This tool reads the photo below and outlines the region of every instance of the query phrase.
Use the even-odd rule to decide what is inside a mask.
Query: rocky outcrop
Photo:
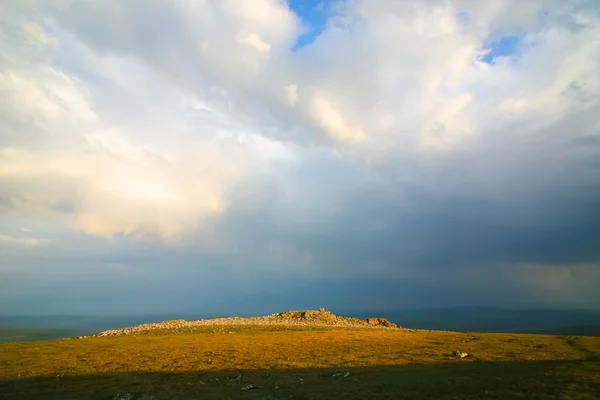
[[[267,316],[242,318],[236,317],[206,319],[193,321],[177,320],[164,321],[159,323],[147,324],[126,328],[106,331],[96,335],[101,337],[106,336],[126,335],[141,332],[153,330],[164,329],[171,330],[199,326],[254,325],[322,326],[327,327],[354,327],[388,329],[398,329],[398,326],[384,318],[368,318],[364,320],[348,317],[337,316],[330,312],[323,309],[317,310],[304,310],[288,311]]]
[[[391,322],[384,318],[368,318],[365,320],[369,325],[380,326],[396,328],[397,326],[396,324],[392,323]]]
[[[293,311],[289,311],[277,314],[270,316],[274,319],[279,320],[283,322],[292,321],[310,322],[319,323],[333,323],[337,322],[338,317],[330,312],[321,309],[317,311],[309,310]]]

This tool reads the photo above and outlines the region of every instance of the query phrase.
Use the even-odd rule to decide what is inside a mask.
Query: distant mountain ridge
[[[455,331],[462,332],[533,333],[541,333],[565,335],[588,335],[599,336],[598,329],[600,325],[600,312],[584,310],[517,310],[497,308],[473,307],[465,308],[437,309],[375,310],[356,312],[349,310],[331,310],[336,314],[362,319],[379,316],[406,328]],[[194,314],[185,313],[121,316],[0,316],[0,328],[33,328],[77,330],[83,334],[93,334],[107,330],[177,319],[194,320],[228,316],[207,312],[199,312]],[[264,315],[264,312],[257,312],[253,315]]]
[[[600,312],[587,310],[543,310],[529,309],[519,310],[496,308],[472,307],[468,308],[401,310],[376,311],[376,313],[395,323],[411,328],[439,330],[447,330],[461,332],[529,333],[575,332],[564,334],[581,335],[587,335],[596,332],[593,327],[600,326]],[[373,312],[349,314],[358,317],[374,314]]]
[[[596,336],[600,337],[600,324],[596,325],[578,325],[561,328],[553,330],[531,332],[531,333],[550,334],[554,335],[577,336]]]

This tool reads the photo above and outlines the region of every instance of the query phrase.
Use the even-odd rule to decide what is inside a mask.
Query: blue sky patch
[[[492,50],[482,58],[482,61],[489,64],[494,64],[494,60],[499,57],[504,57],[509,56],[517,52],[517,47],[520,41],[520,37],[513,35],[511,36],[505,36],[501,37],[497,40],[492,42],[486,47]]]
[[[292,48],[295,51],[315,41],[318,36],[322,33],[326,26],[327,20],[331,14],[331,1],[321,0],[289,0],[289,7],[300,17],[305,28],[305,32],[299,36]]]

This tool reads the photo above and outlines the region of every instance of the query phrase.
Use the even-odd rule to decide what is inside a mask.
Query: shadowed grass
[[[341,396],[350,398],[462,398],[548,398],[596,398],[591,394],[600,393],[600,337],[562,337],[542,335],[479,334],[389,330],[255,326],[213,327],[189,327],[176,332],[155,331],[128,336],[4,344],[0,345],[0,398],[72,398],[111,399],[119,392],[140,392],[154,395],[157,399],[212,398],[331,398]],[[460,360],[450,355],[454,348],[470,353],[470,357]],[[260,386],[257,390],[241,391],[241,387],[250,384]],[[335,372],[351,372],[347,378],[331,377]]]
[[[527,362],[509,362],[426,364],[379,367],[278,370],[270,371],[259,370],[243,371],[196,371],[173,373],[118,373],[112,374],[33,378],[0,382],[0,399],[46,399],[50,400],[87,399],[93,400],[112,399],[119,393],[148,394],[157,399],[331,399],[335,398],[354,399],[530,399],[597,399],[600,392],[600,364],[596,362],[570,361],[531,361]],[[333,375],[341,372],[350,372],[347,377]],[[242,389],[252,384],[256,389],[246,391]]]

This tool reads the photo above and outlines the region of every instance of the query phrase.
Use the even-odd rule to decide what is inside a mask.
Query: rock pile
[[[242,318],[236,317],[205,319],[193,321],[177,320],[164,321],[159,323],[145,324],[127,328],[104,331],[98,334],[99,337],[110,336],[125,335],[152,330],[165,329],[178,329],[199,326],[247,325],[277,325],[300,326],[345,327],[361,327],[365,328],[394,329],[400,328],[395,324],[384,318],[368,318],[364,320],[348,317],[337,316],[323,309],[319,310],[308,310],[290,311],[274,314],[267,316]]]

